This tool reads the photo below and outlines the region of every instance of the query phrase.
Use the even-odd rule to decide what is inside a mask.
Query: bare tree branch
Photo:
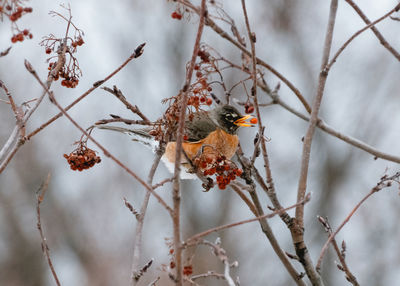
[[[333,238],[331,242],[340,261],[340,265],[338,265],[339,269],[343,271],[346,275],[346,279],[355,286],[359,286],[359,284],[356,278],[351,272],[349,268],[346,263],[343,251],[340,250],[335,238]],[[328,218],[323,218],[320,216],[318,216],[318,219],[324,227],[327,233],[330,235],[333,233],[332,229],[327,219]],[[320,272],[320,268],[316,268],[318,272]],[[343,244],[344,246],[344,242],[343,240]],[[319,265],[317,267],[321,265],[319,263]]]
[[[197,234],[187,239],[183,245],[184,247],[189,246],[195,244],[197,240],[214,232],[220,231],[226,229],[238,226],[252,222],[258,221],[262,219],[268,219],[287,211],[296,207],[300,204],[305,204],[309,202],[312,196],[308,194],[302,202],[298,203],[295,204],[283,209],[277,210],[271,213],[258,216],[254,218],[248,219],[233,223],[219,226],[210,229]]]
[[[372,31],[379,40],[382,45],[398,60],[400,61],[400,56],[399,52],[392,47],[383,36],[375,26],[371,26]],[[356,4],[351,0],[345,0],[357,13],[368,26],[371,22],[368,18]],[[396,6],[397,11],[400,9],[399,5]]]
[[[192,56],[187,72],[185,81],[180,98],[180,105],[179,124],[177,132],[176,148],[175,153],[175,161],[174,174],[173,189],[172,193],[173,197],[173,218],[174,240],[174,252],[176,267],[176,280],[178,286],[183,286],[182,273],[182,254],[181,243],[180,220],[180,203],[181,199],[180,188],[180,179],[182,148],[183,139],[185,123],[185,118],[187,105],[188,91],[192,77],[193,72],[197,55],[200,48],[200,42],[204,26],[205,18],[207,14],[206,5],[206,1],[202,0],[199,17],[200,18],[196,38],[194,45]]]
[[[42,250],[47,260],[47,262],[49,266],[54,279],[56,283],[56,285],[60,286],[61,285],[57,275],[54,268],[52,261],[50,257],[50,251],[48,246],[46,237],[45,237],[41,223],[41,220],[40,205],[44,199],[44,196],[48,188],[51,176],[50,173],[49,173],[46,179],[38,191],[37,194],[36,210],[37,214],[37,228],[39,231],[42,243]]]
[[[331,234],[326,242],[323,247],[319,256],[319,257],[317,265],[318,270],[321,266],[322,261],[325,253],[328,247],[331,242],[339,232],[351,218],[358,209],[369,197],[383,189],[391,186],[393,181],[396,181],[400,176],[400,172],[398,172],[393,175],[389,177],[386,175],[382,177],[375,187],[371,189],[369,193],[365,196],[362,199],[352,210],[349,214],[339,226],[336,231]]]
[[[367,26],[358,31],[349,38],[338,50],[330,61],[326,68],[328,70],[330,70],[332,66],[336,61],[338,57],[351,42],[358,36],[362,33],[370,28],[372,29],[375,25],[388,17],[395,12],[397,12],[400,8],[400,2],[399,4],[394,7],[394,8],[384,15],[373,22],[368,24],[367,22]]]

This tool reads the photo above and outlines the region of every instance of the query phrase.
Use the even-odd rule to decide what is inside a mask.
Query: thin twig
[[[155,123],[145,121],[143,120],[134,120],[117,117],[118,118],[105,119],[97,120],[99,121],[95,122],[95,125],[102,125],[110,123],[120,122],[124,123],[128,125],[140,125],[153,126],[154,124]],[[114,114],[113,116],[115,116]]]
[[[213,250],[214,255],[216,255],[224,265],[224,277],[227,282],[229,286],[236,286],[236,285],[230,274],[230,268],[236,266],[237,266],[237,262],[230,264],[226,252],[221,246],[221,242],[219,238],[218,238],[216,242],[217,243],[212,243],[206,240],[203,240],[199,243],[204,244],[210,246]]]
[[[0,53],[0,57],[6,56],[9,52],[11,50],[11,46],[9,47]]]
[[[214,277],[222,279],[225,279],[224,274],[222,274],[212,271],[207,271],[209,272],[205,273],[194,275],[189,278],[192,280],[196,280],[200,278]]]
[[[253,222],[258,221],[262,219],[268,219],[287,211],[296,207],[300,204],[305,204],[309,202],[311,198],[311,194],[308,194],[304,200],[302,202],[294,204],[286,208],[280,209],[268,214],[266,214],[253,218],[244,220],[237,222],[219,226],[210,229],[197,234],[187,239],[185,243],[182,245],[186,246],[190,246],[195,244],[197,240],[214,232],[220,231],[226,229],[234,227]]]
[[[156,281],[157,283],[160,279],[160,277],[158,277],[150,283],[149,286],[156,286]]]
[[[144,220],[146,213],[150,197],[150,192],[146,192],[140,211],[137,217],[137,222],[135,232],[135,239],[133,251],[132,272],[132,285],[136,285],[140,278],[142,272],[138,270],[140,259],[142,247],[142,233],[144,222]],[[155,173],[159,165],[163,152],[162,147],[157,149],[155,157],[147,179],[147,184],[150,185],[152,184]],[[154,191],[154,187],[151,187],[153,191]]]
[[[125,205],[129,210],[136,218],[137,220],[139,217],[139,212],[134,208],[130,202],[129,203],[125,197],[123,199]]]
[[[106,87],[101,88],[116,96],[126,107],[128,109],[139,116],[140,117],[147,123],[150,123],[150,121],[140,110],[135,104],[135,106],[128,102],[125,97],[122,93],[120,89],[118,89],[114,84],[113,89]]]
[[[41,223],[41,220],[40,205],[44,199],[44,196],[48,188],[51,176],[50,173],[49,173],[46,179],[42,185],[41,186],[37,193],[36,211],[37,213],[37,228],[39,231],[41,239],[42,249],[43,253],[45,256],[47,260],[47,262],[49,266],[54,279],[56,283],[56,285],[60,286],[61,285],[59,281],[58,277],[55,271],[52,261],[50,257],[50,250],[48,246],[46,237],[45,237]]]
[[[398,60],[400,61],[400,54],[390,45],[379,31],[375,26],[371,26],[372,31],[379,40],[382,45]],[[345,0],[359,15],[368,26],[371,22],[368,18],[356,4],[351,0]],[[399,4],[396,7],[398,12],[400,8]]]
[[[134,281],[137,281],[133,284],[136,284],[143,275],[150,267],[155,259],[152,258],[140,269],[135,271],[133,278]]]
[[[383,189],[384,188],[389,187],[392,185],[392,181],[396,181],[400,176],[400,172],[398,172],[391,176],[389,177],[385,175],[381,179],[374,188],[372,188],[368,194],[362,198],[360,202],[355,206],[344,220],[339,226],[336,231],[331,234],[326,242],[322,248],[321,252],[319,256],[318,262],[316,267],[319,269],[321,266],[322,261],[325,253],[328,247],[332,240],[340,231],[351,218],[362,204],[371,196],[375,193]]]
[[[166,179],[165,179],[156,184],[152,185],[152,188],[155,189],[160,187],[167,183],[172,182],[173,182],[173,178],[168,178]]]
[[[339,269],[345,273],[346,277],[347,280],[355,286],[359,286],[359,284],[356,278],[351,272],[345,260],[344,254],[345,248],[344,240],[342,246],[342,252],[340,249],[334,237],[331,242],[340,261],[340,264],[337,265]],[[330,235],[333,233],[332,229],[327,218],[323,218],[320,216],[317,217],[320,222],[324,227],[327,233]],[[316,268],[316,270],[320,273],[321,268]]]
[[[384,15],[373,22],[368,24],[368,25],[363,28],[352,35],[338,50],[332,58],[326,68],[328,71],[336,61],[338,57],[351,42],[358,36],[362,33],[370,28],[375,26],[375,25],[391,15],[392,14],[400,9],[400,3],[399,2],[394,8]]]

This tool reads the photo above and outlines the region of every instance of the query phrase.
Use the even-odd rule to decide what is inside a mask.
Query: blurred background
[[[54,265],[62,285],[129,285],[135,225],[135,218],[124,205],[123,196],[138,210],[145,194],[144,188],[113,162],[99,153],[103,161],[91,169],[81,172],[72,172],[62,154],[72,152],[81,134],[69,121],[62,117],[34,137],[21,148],[0,177],[0,285],[55,285],[41,250],[41,241],[36,225],[36,192],[50,172],[51,181],[44,201],[41,205],[42,223]],[[191,57],[198,21],[197,16],[187,16],[180,21],[170,18],[177,5],[173,2],[124,0],[118,1],[76,1],[70,2],[74,23],[85,32],[84,45],[78,49],[77,56],[83,75],[76,89],[61,88],[58,81],[52,87],[59,102],[65,106],[121,64],[139,44],[146,42],[143,55],[132,62],[104,85],[117,85],[131,103],[135,104],[152,120],[159,118],[166,108],[160,101],[178,93],[184,82],[186,63]],[[366,31],[350,44],[340,57],[329,74],[321,109],[320,116],[337,130],[357,138],[383,151],[399,156],[400,64],[379,42],[371,31]],[[254,0],[247,3],[251,26],[257,36],[257,55],[277,69],[295,85],[310,103],[315,95],[330,1]],[[315,216],[327,216],[335,229],[361,198],[365,196],[384,174],[392,174],[400,169],[397,164],[379,159],[318,130],[313,141],[308,186],[313,198],[306,206],[306,242],[315,263],[327,236]],[[400,214],[399,190],[394,186],[372,196],[358,211],[337,237],[339,243],[344,239],[347,244],[347,263],[361,285],[395,285],[400,279],[400,256],[398,218]],[[7,86],[17,103],[39,97],[42,89],[24,67],[24,59],[29,60],[43,80],[48,74],[45,49],[38,44],[42,37],[51,33],[59,37],[64,36],[66,22],[47,13],[52,10],[65,13],[56,0],[27,1],[34,11],[18,21],[20,27],[30,29],[34,39],[12,45],[9,55],[0,58],[0,78]],[[305,135],[307,124],[277,105],[262,109],[273,176],[279,198],[284,206],[295,204],[302,148],[301,138]],[[231,275],[239,276],[242,285],[289,285],[293,283],[257,224],[253,223],[222,231],[207,238],[213,241],[219,236],[230,260],[240,262]],[[183,239],[215,226],[253,217],[246,205],[229,188],[223,191],[216,189],[204,193],[198,180],[182,182],[182,231]],[[161,275],[158,285],[169,285],[161,266],[169,263],[167,240],[172,238],[172,222],[164,209],[151,197],[144,226],[142,265],[154,257],[153,265],[142,279],[140,285],[147,285]],[[110,152],[143,178],[147,177],[154,155],[150,150],[121,134],[96,129],[93,134]],[[99,88],[68,112],[84,128],[114,113],[127,118],[138,119],[110,94]],[[331,52],[336,51],[352,34],[366,25],[347,3],[340,1]],[[201,41],[213,47],[226,58],[240,65],[240,51],[206,27]],[[206,246],[196,250],[193,266],[196,274],[212,270],[223,272],[223,266]],[[344,276],[335,266],[336,256],[330,248],[323,264],[323,277],[327,285],[347,285]],[[392,0],[364,0],[357,3],[372,21],[382,16],[398,3]],[[5,143],[16,123],[9,105],[0,101],[0,147]],[[387,19],[376,26],[395,49],[400,50],[400,22]],[[59,111],[46,98],[29,122],[26,130],[32,131]],[[283,249],[293,254],[290,233],[278,217],[269,221]],[[240,1],[223,1],[222,6],[235,22],[241,34],[246,35]],[[0,25],[0,51],[10,46],[11,30],[9,20],[4,20]],[[252,153],[255,129],[240,130],[241,142],[247,155]],[[282,83],[279,95],[294,108],[304,113],[304,109],[290,90]],[[248,76],[238,70],[225,73],[225,83],[229,87]],[[171,202],[171,185],[167,184],[157,191],[167,202]],[[158,182],[169,176],[165,166],[160,166],[153,182]],[[197,282],[202,285],[226,285],[225,281],[208,278]],[[232,97],[242,101],[246,99],[243,87],[233,89]],[[266,81],[273,87],[280,82],[277,78],[265,70]],[[264,193],[258,189],[264,208],[270,203]],[[269,102],[269,97],[260,91],[260,102]],[[257,165],[262,170],[263,162],[258,158]],[[229,32],[229,26],[221,25]]]

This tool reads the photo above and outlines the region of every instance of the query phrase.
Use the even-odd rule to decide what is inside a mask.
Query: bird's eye
[[[227,115],[225,116],[228,121],[232,121],[233,119],[233,118],[232,114],[228,113],[229,114],[225,114]]]

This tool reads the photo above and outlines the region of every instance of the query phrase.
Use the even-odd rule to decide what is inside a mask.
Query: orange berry
[[[17,34],[16,37],[17,41],[21,41],[21,43],[24,39],[23,34],[21,33],[19,34]]]
[[[258,122],[257,118],[252,118],[250,121],[250,123],[255,124],[259,123]]]
[[[236,175],[237,176],[241,176],[243,172],[241,169],[235,169],[234,172]]]
[[[196,72],[196,77],[201,77],[202,75],[203,74],[199,71]]]
[[[207,79],[205,78],[200,78],[199,80],[200,84],[204,87],[202,88],[206,88],[208,86],[207,81]]]
[[[211,98],[207,98],[206,104],[209,105],[213,104],[212,103],[212,99]]]
[[[182,15],[175,11],[171,14],[171,17],[174,19],[181,20],[182,16]]]

